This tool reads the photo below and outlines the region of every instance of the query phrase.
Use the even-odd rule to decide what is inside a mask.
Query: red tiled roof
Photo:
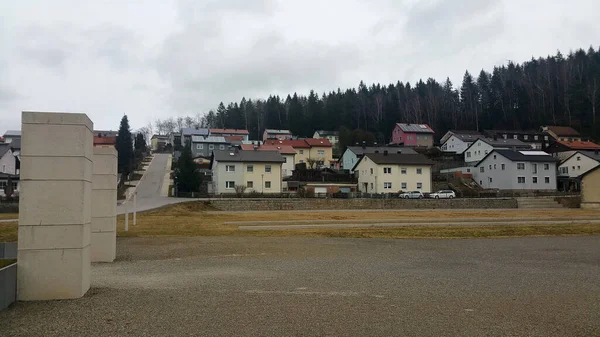
[[[578,137],[581,135],[576,130],[571,127],[565,126],[547,126],[548,130],[552,132],[558,136],[567,137],[574,136]]]
[[[238,141],[243,141],[244,137],[242,136],[224,136],[224,137],[227,142]]]
[[[303,140],[307,141],[305,142],[308,144],[313,147],[331,147],[332,145],[329,140],[325,139],[318,139],[312,138],[308,138]]]
[[[600,150],[600,145],[594,143],[589,141],[563,141],[557,140],[557,143],[561,144],[569,148],[576,150]]]
[[[265,145],[260,145],[257,150],[264,151],[277,151],[281,154],[295,154],[296,152],[292,146],[286,145],[275,145],[263,144]],[[254,145],[250,144],[242,144],[241,147],[242,150],[252,150],[254,149]]]
[[[225,134],[223,133],[231,134],[248,135],[249,133],[249,131],[248,130],[238,129],[223,129],[213,128],[209,130],[212,135],[213,133],[220,134]]]
[[[116,137],[94,137],[94,145],[115,145],[116,143]]]
[[[294,148],[310,148],[310,145],[304,140],[298,139],[300,140],[273,140],[269,139],[264,142],[264,144],[269,145],[276,145],[280,146],[285,145],[291,146]]]

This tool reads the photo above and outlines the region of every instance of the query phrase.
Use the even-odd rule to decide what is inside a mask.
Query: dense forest
[[[481,70],[477,75],[466,71],[460,86],[455,86],[448,77],[443,83],[431,78],[414,83],[402,82],[387,85],[375,84],[368,86],[362,82],[355,88],[333,91],[319,95],[312,90],[308,96],[291,94],[286,97],[271,96],[266,99],[253,100],[242,98],[240,102],[219,105],[216,110],[196,117],[188,117],[155,122],[154,129],[163,134],[183,126],[191,126],[248,129],[252,139],[260,139],[264,128],[289,129],[295,136],[310,137],[316,129],[329,130],[363,130],[372,133],[380,143],[389,141],[395,122],[429,123],[440,137],[449,129],[483,130],[488,129],[524,130],[537,129],[541,125],[567,125],[575,127],[585,136],[594,139],[600,139],[600,122],[595,118],[600,94],[600,51],[590,47],[587,52],[581,49],[564,56],[559,50],[556,55],[531,60],[521,64],[510,62],[505,65],[494,67],[491,72]]]

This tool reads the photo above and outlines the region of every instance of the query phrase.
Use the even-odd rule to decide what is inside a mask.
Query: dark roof
[[[352,170],[354,170],[364,158],[368,158],[374,162],[379,165],[383,164],[402,165],[434,165],[434,162],[429,159],[423,155],[417,154],[404,154],[390,153],[386,155],[382,153],[366,153],[355,165]]]
[[[589,158],[597,161],[600,162],[600,152],[596,151],[582,151],[580,150],[575,152],[568,157],[562,160],[561,159],[561,164],[562,164],[570,159],[574,156],[578,154],[581,154],[586,156],[589,157]]]
[[[547,163],[552,162],[557,162],[558,159],[548,154],[542,155],[543,154],[538,155],[537,153],[544,152],[542,151],[516,151],[504,149],[496,149],[492,151],[474,166],[477,167],[487,158],[494,153],[501,155],[510,160],[514,162],[543,162]],[[533,154],[522,154],[524,153],[530,152]]]
[[[265,151],[243,150],[217,151],[213,151],[213,156],[214,160],[224,162],[267,162],[282,163],[286,161],[279,152],[275,151]]]
[[[581,134],[571,127],[567,126],[547,126],[548,131],[552,132],[555,134],[560,137],[567,137],[572,136],[579,137],[580,135]]]
[[[209,134],[209,129],[205,128],[197,128],[199,129],[193,128],[182,128],[181,132],[184,136],[197,135],[204,136],[208,136]]]
[[[480,138],[482,141],[494,147],[521,147],[525,149],[530,149],[532,146],[528,144],[516,139],[500,139],[484,138]]]
[[[459,139],[466,142],[471,141],[475,142],[474,141],[480,138],[482,138],[485,136],[478,134],[454,134],[452,135]]]
[[[21,148],[21,139],[19,138],[17,139],[13,139],[11,143],[8,143],[12,149],[13,148],[15,150],[20,150]]]
[[[428,124],[412,124],[400,123],[396,123],[396,124],[403,132],[416,133],[435,133]]]
[[[334,131],[320,130],[315,131],[321,136],[339,136],[339,131]]]
[[[21,135],[21,131],[19,130],[8,130],[4,133],[4,137],[20,137]]]
[[[9,177],[13,179],[14,180],[18,180],[20,179],[19,175],[13,175],[6,173],[1,173],[0,171],[0,179],[8,179]]]
[[[540,136],[545,135],[545,134],[546,133],[535,130],[524,131],[522,130],[484,130],[484,134],[489,137],[494,135],[507,134],[529,135],[536,135]]]
[[[114,137],[118,136],[118,131],[106,130],[94,130],[93,133],[95,137]]]
[[[7,152],[8,152],[11,147],[9,142],[8,144],[0,144],[0,158]]]
[[[417,152],[410,148],[404,147],[388,147],[382,146],[378,147],[372,146],[363,147],[359,146],[349,146],[346,148],[354,153],[358,156],[364,155],[366,153],[374,153],[377,151],[381,153],[387,150],[389,154],[390,153],[397,153],[397,151],[401,151],[401,153],[406,154],[416,154]]]

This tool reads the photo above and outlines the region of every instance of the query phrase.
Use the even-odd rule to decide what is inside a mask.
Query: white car
[[[451,190],[441,190],[434,193],[432,193],[428,196],[431,198],[440,199],[448,198],[449,199],[455,198],[456,196],[455,192]]]
[[[407,199],[421,199],[425,197],[421,191],[408,191],[410,192],[403,193],[399,195],[400,198]]]

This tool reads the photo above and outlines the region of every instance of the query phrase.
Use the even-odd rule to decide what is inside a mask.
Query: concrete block
[[[20,182],[19,224],[28,226],[39,225],[63,225],[91,223],[92,183],[81,180],[65,181],[39,181],[25,180]]]
[[[23,238],[19,243],[19,250],[42,249],[75,249],[90,245],[91,241],[91,223],[80,225],[62,225],[40,226],[19,226],[18,231],[18,235]]]
[[[91,250],[89,245],[82,248],[76,249],[27,250],[19,250],[17,262],[18,286],[18,299],[23,301],[38,300],[72,299],[82,297],[90,287],[91,262],[90,257]]]
[[[93,123],[86,114],[82,113],[51,112],[44,112],[26,111],[22,111],[22,124],[51,124],[68,125],[72,126],[79,125],[86,126],[93,133]]]
[[[97,175],[98,174],[118,175],[117,168],[117,157],[115,148],[110,148],[94,147],[94,165],[93,174]],[[113,150],[114,154],[103,154],[105,153],[98,154],[99,150]]]
[[[116,216],[117,198],[117,190],[92,190],[92,218],[95,217]]]
[[[92,189],[95,190],[116,190],[117,188],[117,175],[100,175],[94,174],[92,180]]]
[[[84,157],[50,157],[28,156],[21,156],[21,164],[20,177],[21,181],[26,180],[73,180],[73,177],[83,177],[83,180],[92,182],[92,171],[93,163],[91,159]]]
[[[91,228],[92,233],[103,232],[116,232],[116,222],[117,224],[116,216],[110,216],[108,217],[93,217],[92,220],[92,230]]]
[[[112,232],[96,232],[92,233],[92,258],[92,262],[113,262],[116,256],[116,236],[114,231]]]
[[[25,156],[56,157],[65,157],[82,156],[92,160],[93,156],[93,134],[86,126],[56,125],[30,124],[23,124],[22,129],[21,155]]]

